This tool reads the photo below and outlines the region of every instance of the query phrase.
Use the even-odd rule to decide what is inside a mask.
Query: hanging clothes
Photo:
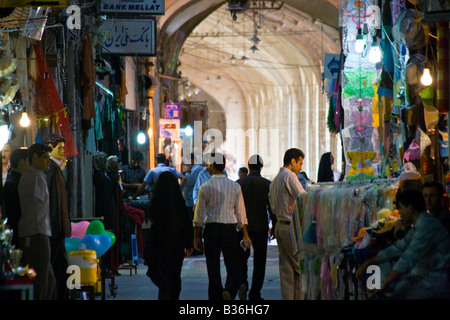
[[[37,120],[44,118],[52,118],[57,125],[57,132],[53,132],[61,135],[66,139],[65,144],[65,157],[68,158],[78,155],[78,151],[75,143],[70,121],[69,120],[66,108],[64,106],[58,91],[53,80],[52,75],[48,66],[46,60],[39,43],[33,44],[33,52],[31,56],[34,57],[36,62],[31,71],[36,78],[36,94],[35,115]]]
[[[91,120],[96,117],[96,114],[94,102],[94,93],[95,81],[97,76],[94,62],[93,57],[93,52],[89,36],[86,32],[83,39],[83,50],[81,72],[82,101],[83,106],[82,115],[82,125],[83,129],[87,130],[92,127]]]
[[[393,204],[399,182],[395,179],[384,179],[386,180],[325,183],[312,185],[308,192],[301,194],[297,199],[291,225],[291,239],[295,255],[299,257],[302,280],[302,293],[305,299],[325,299],[329,300],[347,298],[353,294],[362,299],[364,293],[356,288],[351,273],[340,275],[346,268],[336,268],[340,264],[350,266],[356,262],[348,259],[353,258],[354,240],[362,228],[368,227],[377,220],[377,213],[383,208],[393,209]],[[343,254],[344,247],[347,253]]]

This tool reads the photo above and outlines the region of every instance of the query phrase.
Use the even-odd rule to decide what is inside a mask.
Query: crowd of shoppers
[[[95,189],[95,213],[104,218],[105,229],[114,230],[118,228],[117,210],[124,210],[123,199],[134,199],[145,192],[149,194],[149,207],[146,212],[150,227],[143,255],[144,262],[148,267],[147,275],[159,289],[158,299],[178,300],[181,290],[181,272],[184,258],[194,254],[203,254],[206,260],[209,283],[208,296],[210,300],[260,300],[265,274],[268,239],[276,238],[278,247],[281,297],[286,300],[301,299],[301,278],[298,258],[294,256],[290,235],[292,216],[297,197],[307,190],[312,181],[301,171],[305,154],[295,147],[285,151],[282,168],[272,181],[260,176],[264,163],[259,155],[250,156],[247,168],[240,168],[238,181],[229,180],[225,170],[226,158],[222,153],[212,153],[200,160],[194,153],[182,174],[167,163],[164,154],[155,155],[156,166],[147,173],[140,167],[144,156],[138,151],[133,152],[130,165],[121,166],[120,158],[97,151],[93,158],[93,181]],[[8,170],[4,179],[2,212],[15,231],[12,242],[23,251],[22,261],[35,269],[37,274],[34,284],[34,299],[67,299],[66,271],[68,263],[63,240],[71,234],[67,200],[67,188],[65,178],[64,137],[51,135],[42,143],[35,143],[27,149],[16,149],[10,155],[7,149]],[[383,297],[382,293],[389,292],[393,298],[430,298],[450,296],[448,282],[450,263],[450,217],[447,205],[444,200],[445,190],[440,183],[424,183],[421,190],[399,190],[396,201],[403,223],[409,225],[403,237],[356,269],[356,276],[361,278],[368,266],[389,261],[396,261],[376,296]],[[331,153],[325,153],[321,160],[318,182],[333,182],[331,166],[334,160]],[[222,255],[226,269],[226,279],[223,285],[220,271],[220,259]],[[248,262],[253,252],[253,273],[249,283]]]

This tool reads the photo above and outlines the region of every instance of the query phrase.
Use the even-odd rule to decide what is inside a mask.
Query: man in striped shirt
[[[299,261],[294,255],[294,251],[290,239],[290,225],[295,205],[295,201],[299,194],[305,192],[297,176],[301,170],[304,157],[304,153],[300,150],[295,148],[291,148],[284,153],[283,165],[278,174],[270,184],[269,199],[271,208],[277,219],[275,231],[279,253],[279,266],[280,276],[281,296],[283,300],[300,300],[300,276]]]
[[[203,248],[207,264],[207,270],[209,281],[208,294],[209,300],[229,300],[235,297],[241,283],[241,263],[239,252],[240,248],[239,244],[240,240],[247,240],[250,247],[251,241],[247,231],[247,220],[244,202],[240,185],[226,177],[223,173],[225,166],[225,157],[221,154],[217,153],[209,155],[208,164],[208,170],[212,176],[210,180],[205,183],[200,187],[193,221],[194,227],[194,248],[200,252]],[[223,257],[227,272],[225,287],[223,289],[220,272],[220,255],[222,251]],[[203,237],[204,241],[204,249],[202,243],[201,234],[204,225]]]

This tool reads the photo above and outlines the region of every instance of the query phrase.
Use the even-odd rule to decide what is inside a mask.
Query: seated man
[[[444,197],[445,191],[443,185],[437,182],[429,182],[423,184],[422,191],[423,196],[425,201],[427,211],[442,223],[446,229],[450,232],[450,214],[448,210],[444,205]]]
[[[397,194],[396,200],[399,206],[399,212],[404,221],[414,225],[404,237],[365,262],[356,270],[356,278],[361,279],[369,266],[395,260],[391,271],[382,282],[380,292],[391,291],[393,299],[448,299],[450,295],[449,275],[450,263],[450,235],[439,221],[431,215],[427,214],[425,202],[421,192],[414,190],[405,190]]]

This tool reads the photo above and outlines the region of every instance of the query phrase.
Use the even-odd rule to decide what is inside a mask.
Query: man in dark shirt
[[[262,158],[258,155],[253,155],[249,160],[248,164],[250,171],[249,175],[241,179],[237,180],[241,187],[247,214],[248,224],[247,230],[252,241],[254,256],[254,266],[252,280],[252,286],[249,292],[249,300],[261,300],[261,290],[264,282],[266,262],[269,224],[268,218],[270,214],[273,226],[272,231],[277,220],[271,210],[268,197],[270,181],[262,177],[260,173],[263,166]],[[250,253],[249,247],[246,251],[242,250],[243,266],[243,282],[248,289],[247,273],[248,269],[247,264]],[[246,294],[240,290],[240,299],[244,299]]]
[[[50,245],[51,249],[51,263],[53,271],[57,284],[57,296],[58,300],[67,300],[69,296],[69,292],[66,284],[68,276],[67,271],[69,264],[65,247],[65,238],[71,237],[71,226],[68,201],[67,187],[65,177],[63,172],[66,163],[65,152],[65,144],[66,140],[63,136],[56,134],[51,134],[45,139],[45,143],[53,149],[50,154],[49,169],[44,171],[47,181],[49,196],[49,206],[51,229]]]
[[[124,165],[121,169],[123,173],[122,180],[122,184],[124,188],[124,198],[134,195],[139,186],[143,181],[146,175],[146,171],[141,167],[142,162],[144,158],[141,152],[137,150],[132,153],[130,164]]]
[[[18,186],[21,176],[25,172],[29,165],[27,158],[27,149],[17,149],[12,152],[10,159],[10,162],[12,169],[9,173],[5,183],[3,192],[4,202],[4,209],[5,215],[8,219],[8,224],[13,231],[12,245],[19,246],[18,239],[18,224],[21,214],[20,201],[18,191]]]
[[[422,189],[422,193],[425,200],[426,206],[427,211],[441,222],[450,233],[450,214],[448,209],[444,205],[444,195],[445,191],[443,185],[437,182],[428,182],[423,184]]]

